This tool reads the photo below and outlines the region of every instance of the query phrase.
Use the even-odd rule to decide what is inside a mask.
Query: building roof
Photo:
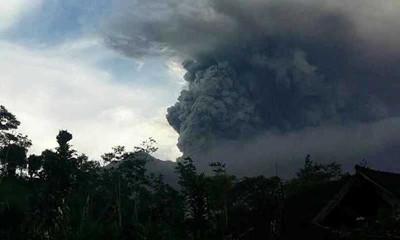
[[[370,181],[371,181],[375,184],[383,188],[387,191],[391,193],[400,199],[400,174],[380,171],[375,170],[368,168],[357,166],[355,167],[356,171],[356,174],[359,174]]]
[[[319,213],[313,220],[314,223],[320,226],[323,221],[336,207],[343,199],[348,193],[355,182],[355,179],[360,178],[367,181],[376,186],[377,192],[381,195],[384,200],[393,206],[400,206],[400,174],[380,171],[374,170],[369,168],[363,167],[356,165],[355,167],[356,173],[342,188],[336,195]]]

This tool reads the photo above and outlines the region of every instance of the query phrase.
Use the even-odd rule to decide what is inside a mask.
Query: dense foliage
[[[176,170],[179,186],[174,188],[163,181],[163,176],[153,174],[147,171],[146,164],[153,159],[149,155],[157,150],[152,139],[131,150],[119,145],[102,156],[102,161],[92,161],[72,148],[70,142],[73,136],[67,131],[61,130],[56,138],[59,147],[43,151],[40,155],[27,155],[31,142],[27,137],[16,131],[20,124],[14,115],[1,105],[0,115],[0,239],[9,240],[20,240],[52,239],[56,240],[89,239],[109,240],[116,239],[163,239],[167,240],[178,239],[208,240],[217,239],[283,239],[282,232],[287,228],[285,208],[290,205],[290,196],[300,197],[303,190],[320,183],[331,182],[341,178],[341,167],[336,164],[322,165],[314,163],[307,155],[304,168],[299,170],[297,178],[286,183],[277,177],[267,178],[263,176],[239,179],[227,173],[225,165],[218,162],[210,163],[211,174],[199,173],[191,158],[178,159]]]

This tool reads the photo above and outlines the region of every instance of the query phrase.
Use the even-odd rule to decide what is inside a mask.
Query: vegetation
[[[297,178],[288,182],[276,177],[267,178],[263,176],[239,179],[227,173],[225,165],[217,162],[209,164],[213,174],[207,175],[198,172],[191,158],[178,159],[176,170],[179,180],[179,188],[173,188],[164,182],[163,177],[146,172],[146,162],[151,161],[150,154],[157,150],[152,139],[131,150],[119,146],[102,156],[102,162],[92,161],[72,148],[70,142],[73,136],[67,131],[61,130],[56,138],[58,145],[55,149],[45,150],[39,155],[27,155],[31,142],[27,137],[17,132],[20,122],[1,105],[0,113],[0,239],[26,240],[47,239],[64,240],[102,239],[106,240],[119,239],[163,239],[167,240],[178,239],[208,240],[217,239],[280,239],[285,226],[286,213],[285,208],[290,209],[290,195],[298,198],[303,190],[327,182],[334,182],[342,177],[341,167],[336,164],[322,165],[314,163],[308,155],[303,168],[299,170]]]

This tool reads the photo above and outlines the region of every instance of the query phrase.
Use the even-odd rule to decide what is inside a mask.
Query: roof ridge
[[[381,174],[397,176],[400,177],[400,173],[393,172],[389,172],[380,170],[373,169],[368,167],[363,167],[359,165],[356,165],[355,167],[356,173],[359,172],[364,172],[364,171],[377,173]]]

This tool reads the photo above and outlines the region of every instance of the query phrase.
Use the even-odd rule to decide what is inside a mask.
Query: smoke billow
[[[229,171],[237,175],[258,175],[267,173],[272,174],[278,171],[279,175],[284,177],[293,176],[295,170],[299,169],[303,164],[304,158],[307,154],[311,154],[313,159],[325,163],[335,161],[343,164],[345,169],[351,169],[354,165],[365,161],[369,166],[378,168],[389,171],[395,171],[400,172],[400,166],[398,163],[398,157],[400,153],[400,118],[389,118],[383,120],[367,123],[358,123],[353,125],[341,126],[336,125],[312,127],[284,134],[266,132],[246,142],[242,141],[226,140],[220,143],[217,148],[212,149],[200,159],[211,161],[219,160],[226,163],[229,168]],[[236,163],[233,166],[230,162]]]
[[[176,104],[168,109],[167,118],[170,124],[180,135],[178,146],[186,154],[203,158],[212,155],[222,159],[235,155],[240,145],[227,143],[235,142],[255,151],[250,145],[263,149],[262,153],[273,152],[276,144],[264,144],[265,136],[278,136],[281,145],[291,141],[293,134],[307,138],[308,146],[313,145],[310,136],[315,136],[314,142],[324,141],[310,132],[335,126],[354,129],[362,125],[365,131],[377,121],[397,116],[400,110],[399,91],[400,70],[397,66],[400,61],[400,3],[396,0],[377,1],[373,0],[347,0],[343,1],[325,0],[166,0],[127,1],[115,0],[115,11],[105,32],[106,43],[127,55],[136,57],[145,55],[164,54],[180,58],[186,71],[187,88],[183,90]],[[303,147],[301,151],[293,148],[287,151],[303,154],[307,151],[322,152],[313,147]],[[360,152],[356,158],[363,156],[363,151],[355,150],[359,142],[359,149],[366,145],[356,140],[351,151]],[[352,138],[346,134],[338,135],[329,130],[333,138]],[[378,138],[380,148],[387,139]],[[280,161],[284,162],[286,154],[281,154]],[[248,153],[246,162],[252,162]],[[392,142],[400,139],[388,137]],[[322,143],[321,149],[329,149]]]

